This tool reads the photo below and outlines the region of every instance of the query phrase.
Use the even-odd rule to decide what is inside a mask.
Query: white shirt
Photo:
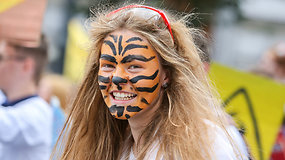
[[[227,126],[226,129],[228,133],[231,137],[233,145],[231,143],[225,132],[220,128],[218,127],[216,127],[216,133],[213,146],[214,150],[215,155],[216,153],[217,160],[248,160],[248,156],[249,156],[247,149],[247,147],[241,135],[235,126],[229,125],[231,126]]]
[[[49,158],[51,149],[50,148],[52,137],[52,109],[44,100],[37,96],[19,102],[12,106],[6,107],[0,106],[0,160],[48,160]]]
[[[234,149],[231,143],[225,133],[222,129],[216,126],[211,122],[209,121],[205,121],[208,125],[214,128],[215,133],[209,133],[214,136],[215,136],[214,140],[213,147],[212,147],[215,154],[215,156],[213,156],[213,159],[222,160],[248,160],[248,154],[246,145],[243,139],[235,126],[229,126],[226,128],[228,132],[232,139],[234,147],[239,149],[235,153]],[[155,160],[158,150],[159,147],[157,143],[155,143],[149,153],[148,152],[145,158],[147,160]],[[136,160],[132,150],[131,150],[129,158],[129,160]],[[160,159],[163,160],[163,158]],[[239,157],[236,156],[238,155]]]

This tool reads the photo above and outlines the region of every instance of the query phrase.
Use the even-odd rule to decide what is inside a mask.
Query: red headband
[[[157,9],[149,6],[139,5],[128,5],[113,11],[108,14],[107,16],[109,16],[122,10],[132,8],[144,8],[149,9],[156,12],[161,16],[164,21],[164,22],[168,29],[174,42],[174,38],[173,35],[169,21],[166,16],[163,12],[163,11]]]

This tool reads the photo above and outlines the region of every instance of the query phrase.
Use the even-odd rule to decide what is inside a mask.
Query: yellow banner
[[[25,0],[0,0],[0,13],[5,11],[19,4],[23,1]]]
[[[285,85],[277,83],[269,79],[242,72],[217,64],[213,64],[211,70],[210,77],[214,82],[223,100],[226,111],[232,115],[240,128],[244,130],[246,139],[250,148],[252,154],[255,159],[264,160],[270,159],[270,155],[279,129],[281,125],[283,116],[283,110],[285,102]]]
[[[82,25],[76,20],[72,20],[68,25],[68,37],[67,41],[65,58],[64,67],[64,75],[68,78],[74,81],[80,81],[83,76],[85,71],[84,69],[86,64],[86,60],[88,55],[88,47],[89,43],[87,34]]]

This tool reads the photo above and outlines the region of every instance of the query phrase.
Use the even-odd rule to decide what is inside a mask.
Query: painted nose
[[[125,78],[126,76],[125,77],[126,73],[125,74],[124,69],[120,67],[117,67],[115,72],[114,73],[112,77],[112,83],[113,83],[117,86],[118,90],[122,90],[122,89],[121,85],[126,84],[128,81],[129,80]]]
[[[122,89],[121,85],[125,83],[127,83],[128,80],[120,77],[114,76],[112,78],[112,82],[117,86],[118,90],[122,90]]]
[[[114,76],[112,78],[112,82],[116,85],[122,84],[123,83],[127,83],[127,79],[125,79],[120,77]]]

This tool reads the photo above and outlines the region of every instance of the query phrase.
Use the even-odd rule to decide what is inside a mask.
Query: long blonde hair
[[[73,103],[71,112],[68,118],[66,126],[68,135],[61,157],[62,160],[76,159],[81,160],[104,160],[128,159],[130,150],[134,143],[127,120],[117,120],[111,116],[100,92],[97,80],[98,76],[100,50],[104,39],[109,33],[122,28],[130,30],[139,34],[145,37],[153,47],[160,57],[163,68],[167,70],[170,81],[168,87],[163,94],[162,104],[142,134],[144,138],[144,143],[143,147],[138,149],[138,154],[137,159],[143,159],[151,148],[154,142],[158,142],[159,146],[157,159],[162,156],[165,159],[183,159],[181,160],[197,159],[201,160],[210,158],[213,153],[211,147],[212,141],[209,137],[209,125],[204,121],[210,121],[214,124],[220,126],[223,121],[218,115],[225,113],[218,106],[217,99],[213,95],[205,72],[196,47],[193,40],[193,34],[198,34],[197,29],[186,27],[187,17],[179,18],[167,14],[172,29],[174,40],[166,28],[163,20],[154,18],[146,19],[132,12],[128,8],[117,13],[107,16],[110,11],[101,12],[96,14],[96,17],[90,18],[90,36],[92,41],[90,55],[90,66]]]

